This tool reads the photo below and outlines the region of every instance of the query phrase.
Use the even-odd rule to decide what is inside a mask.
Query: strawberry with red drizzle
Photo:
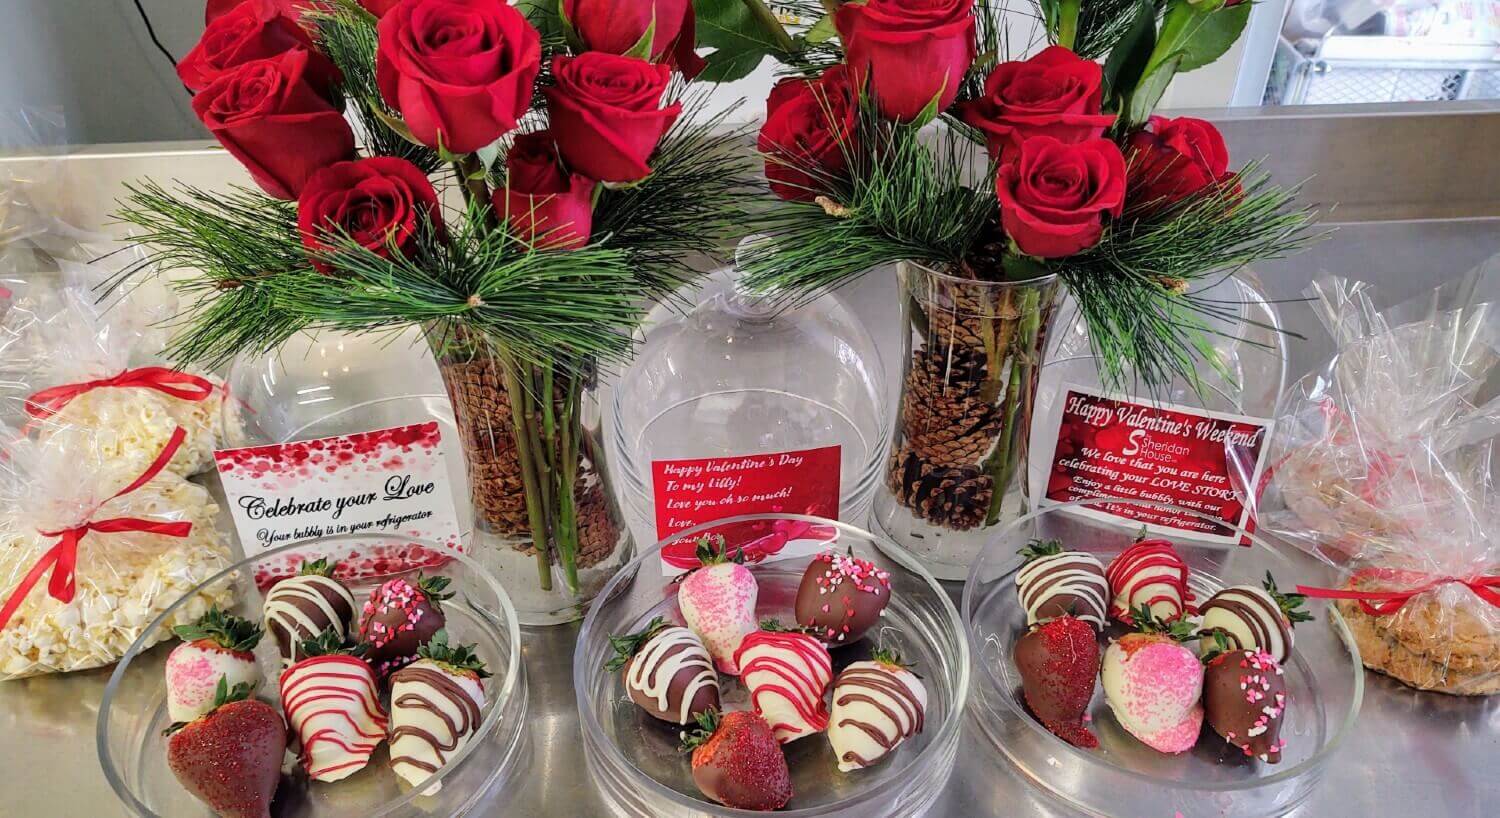
[[[791,777],[785,757],[770,727],[762,717],[750,711],[738,711],[720,714],[716,709],[698,715],[699,730],[684,736],[684,748],[692,750],[691,765],[694,782],[705,796],[727,807],[768,812],[783,807],[793,796]]]
[[[450,582],[449,578],[440,576],[425,576],[419,572],[413,582],[403,578],[390,579],[374,590],[362,609],[359,634],[361,640],[369,646],[365,656],[381,677],[416,660],[420,647],[446,626],[441,603],[453,595],[445,591]]]
[[[221,818],[269,818],[271,804],[279,782],[281,765],[287,742],[286,726],[282,718],[270,704],[250,698],[251,685],[243,683],[230,687],[222,676],[217,685],[211,709],[190,722],[173,724],[168,730],[167,764],[184,788]]]
[[[845,645],[857,641],[878,622],[890,600],[891,589],[890,574],[870,561],[853,556],[852,550],[845,555],[829,551],[816,555],[806,569],[800,583],[795,603],[795,619],[801,625],[810,628],[815,635],[829,645]]]
[[[1133,626],[1133,613],[1143,605],[1149,610],[1153,618],[1166,621],[1180,617],[1188,610],[1187,604],[1192,598],[1187,586],[1188,568],[1169,540],[1161,539],[1144,539],[1144,532],[1141,538],[1117,556],[1107,568],[1106,575],[1112,598],[1109,615],[1127,625]]]
[[[227,683],[232,690],[243,683],[255,688],[262,680],[261,670],[252,651],[260,641],[264,631],[255,623],[227,613],[214,606],[194,623],[173,628],[174,634],[184,641],[168,654],[165,667],[168,713],[173,722],[188,722],[212,709],[216,700],[216,683]]]
[[[777,740],[783,744],[824,731],[828,727],[829,713],[824,701],[824,696],[833,678],[831,657],[826,647],[816,638],[804,632],[784,629],[773,619],[762,623],[761,629],[744,637],[734,657],[742,682],[749,691],[754,710],[770,724]]]
[[[288,723],[301,748],[299,760],[312,779],[327,782],[338,781],[365,767],[374,751],[385,737],[388,718],[380,703],[378,680],[369,664],[359,656],[366,646],[346,643],[331,626],[315,639],[305,641],[301,648],[302,659],[288,667],[280,676],[281,699]]]
[[[1017,641],[1014,650],[1014,660],[1021,676],[1024,699],[1032,712],[1049,731],[1071,744],[1086,748],[1098,747],[1098,740],[1084,725],[1084,718],[1093,695],[1100,668],[1101,654],[1092,624],[1072,616],[1061,616],[1036,625]]]

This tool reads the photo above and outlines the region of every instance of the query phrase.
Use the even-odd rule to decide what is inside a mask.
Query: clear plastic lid
[[[832,293],[795,307],[750,292],[740,285],[735,268],[713,272],[692,297],[697,303],[684,312],[681,303],[656,306],[643,324],[637,356],[615,384],[610,441],[621,486],[637,537],[648,541],[711,519],[759,511],[823,514],[861,525],[868,511],[888,428],[883,370],[873,339],[844,301]],[[726,478],[694,493],[693,507],[669,516],[666,496],[657,498],[653,478],[665,476],[677,461],[704,461],[702,474]],[[770,455],[794,454],[786,463]]]

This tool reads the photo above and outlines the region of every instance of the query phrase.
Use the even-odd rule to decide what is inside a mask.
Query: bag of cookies
[[[34,434],[51,429],[80,425],[96,431],[100,447],[143,468],[160,451],[175,428],[183,428],[188,436],[168,468],[184,477],[212,469],[212,450],[225,439],[226,395],[222,382],[209,374],[174,370],[161,355],[167,334],[162,325],[176,312],[175,303],[154,293],[118,289],[111,298],[100,301],[100,286],[114,274],[109,264],[80,262],[70,257],[101,245],[87,242],[88,236],[66,234],[61,227],[27,241],[36,244],[36,269],[19,272],[26,284],[16,290],[0,322],[0,419]]]
[[[1500,405],[1500,260],[1499,256],[1468,275],[1409,302],[1380,310],[1368,285],[1336,278],[1317,281],[1307,294],[1336,343],[1337,353],[1326,367],[1301,379],[1280,400],[1271,448],[1269,477],[1255,494],[1258,527],[1344,570],[1338,588],[1298,588],[1309,596],[1334,599],[1355,633],[1365,665],[1417,688],[1464,695],[1500,693]]]
[[[166,469],[185,439],[185,430],[176,429],[144,469],[114,456],[89,427],[62,425],[48,418],[42,434],[23,435],[0,427],[0,592],[0,680],[103,666],[117,660],[164,610],[231,563],[228,540],[217,525],[218,507],[205,489]],[[192,622],[212,605],[228,606],[232,587],[226,580],[186,604],[151,638],[153,642],[170,636],[170,626]]]

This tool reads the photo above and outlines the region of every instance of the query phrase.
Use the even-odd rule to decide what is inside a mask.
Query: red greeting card
[[[794,513],[838,519],[840,494],[840,446],[813,449],[732,457],[652,461],[652,471],[657,536],[662,539],[689,528],[726,517],[758,513]],[[810,552],[802,548],[829,541],[833,535],[816,527],[782,527],[787,530],[729,532],[737,535],[731,546],[745,546],[753,542],[755,554],[759,559],[782,558]],[[688,568],[664,553],[665,567],[670,571]]]
[[[1074,385],[1066,385],[1058,435],[1042,503],[1047,504],[1104,497],[1148,500],[1199,513],[1215,523],[1190,515],[1126,504],[1105,504],[1077,511],[1088,516],[1121,518],[1138,522],[1159,533],[1192,532],[1197,539],[1230,543],[1238,541],[1232,526],[1249,528],[1250,512],[1241,499],[1230,463],[1253,464],[1252,486],[1262,472],[1271,421],[1171,404],[1154,405],[1099,393]]]

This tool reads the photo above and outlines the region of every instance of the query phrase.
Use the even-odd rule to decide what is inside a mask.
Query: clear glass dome
[[[683,313],[681,303],[656,306],[643,324],[637,356],[614,385],[610,446],[631,526],[639,540],[654,541],[689,526],[721,517],[758,512],[814,513],[862,526],[867,517],[888,430],[883,369],[872,338],[846,303],[833,293],[799,306],[780,305],[738,287],[734,267],[712,273],[695,294],[696,305]],[[667,520],[667,497],[657,498],[653,479],[676,461],[713,461],[706,470],[763,456],[814,451],[801,465],[740,473],[741,486],[706,490],[711,503]]]

